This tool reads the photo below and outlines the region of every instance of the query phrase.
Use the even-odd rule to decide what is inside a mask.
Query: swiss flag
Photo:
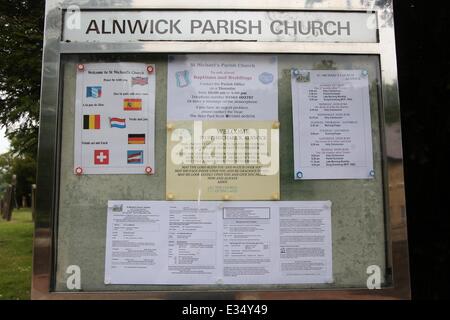
[[[109,150],[95,150],[94,155],[94,164],[97,165],[109,165]]]

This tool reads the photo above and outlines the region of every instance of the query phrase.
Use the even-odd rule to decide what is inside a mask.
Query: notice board
[[[275,54],[277,60],[275,93],[278,110],[272,122],[278,123],[279,137],[279,194],[266,200],[277,202],[290,201],[331,201],[332,280],[328,283],[254,284],[229,284],[217,283],[190,285],[105,284],[105,258],[107,238],[108,201],[177,201],[176,194],[172,200],[166,186],[167,143],[172,121],[168,117],[168,99],[170,53],[164,54],[82,54],[64,55],[62,59],[61,96],[61,142],[59,176],[59,189],[56,225],[56,266],[55,291],[67,292],[67,268],[72,265],[78,265],[82,272],[82,290],[90,292],[121,291],[177,291],[303,289],[307,288],[328,289],[366,288],[367,268],[374,265],[380,268],[383,276],[382,285],[390,285],[390,271],[386,268],[389,257],[387,242],[384,180],[385,176],[385,157],[383,153],[382,126],[383,113],[380,101],[380,85],[381,81],[379,56],[372,55]],[[153,67],[155,89],[154,106],[154,161],[151,172],[140,174],[125,173],[119,174],[76,174],[74,164],[76,135],[77,76],[80,66],[92,64],[118,64],[122,63],[143,64]],[[315,72],[364,71],[367,78],[370,116],[370,123],[366,123],[371,138],[373,167],[364,179],[307,179],[296,179],[293,110],[292,77],[295,70]],[[217,57],[239,60],[244,54],[225,54]],[[137,132],[129,132],[138,136],[128,137],[128,142],[145,138]],[[110,126],[123,126],[120,118],[110,120]],[[139,102],[129,100],[128,108],[139,108]],[[133,161],[139,161],[139,154],[126,155]],[[264,75],[261,81],[270,81],[270,75]],[[99,94],[98,89],[92,88],[91,95]],[[98,154],[100,161],[105,161],[105,154]],[[145,80],[136,78],[134,81],[146,84]],[[182,87],[184,77],[181,73],[179,81]],[[94,113],[93,131],[96,125]]]

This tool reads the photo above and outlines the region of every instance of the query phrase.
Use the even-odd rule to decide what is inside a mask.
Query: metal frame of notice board
[[[391,131],[382,125],[383,156],[387,244],[387,261],[392,277],[392,285],[378,290],[360,289],[292,290],[230,291],[224,290],[168,292],[84,292],[64,293],[54,292],[53,287],[57,249],[56,244],[58,208],[57,203],[61,137],[61,57],[65,54],[119,53],[273,53],[374,55],[380,58],[382,80],[381,89],[381,111],[389,104],[390,113],[394,112],[398,120],[400,109],[398,92],[395,42],[392,0],[376,1],[321,0],[317,1],[301,0],[240,1],[236,0],[214,1],[193,0],[188,2],[173,0],[143,1],[111,0],[107,1],[83,0],[74,1],[48,0],[46,8],[41,110],[41,125],[39,141],[37,204],[37,214],[34,241],[32,299],[181,299],[185,298],[242,299],[410,299],[409,265],[404,192],[403,162],[400,130]],[[378,41],[374,43],[277,42],[237,41],[154,41],[111,43],[85,42],[63,42],[64,15],[67,10],[72,10],[74,5],[86,11],[117,10],[160,10],[164,11],[175,10],[274,11],[371,12],[376,14],[378,21]],[[388,113],[382,112],[382,123],[386,122]],[[400,119],[396,124],[400,127]]]

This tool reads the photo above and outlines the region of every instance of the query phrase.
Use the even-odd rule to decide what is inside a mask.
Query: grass
[[[0,300],[29,300],[30,298],[32,259],[32,251],[33,225],[31,213],[29,209],[18,210],[13,212],[12,221],[8,222],[0,218]]]

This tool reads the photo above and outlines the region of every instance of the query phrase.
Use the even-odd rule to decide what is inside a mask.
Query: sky
[[[9,145],[9,141],[5,138],[4,133],[5,135],[5,131],[4,129],[0,129],[0,154],[2,154],[8,151]]]

